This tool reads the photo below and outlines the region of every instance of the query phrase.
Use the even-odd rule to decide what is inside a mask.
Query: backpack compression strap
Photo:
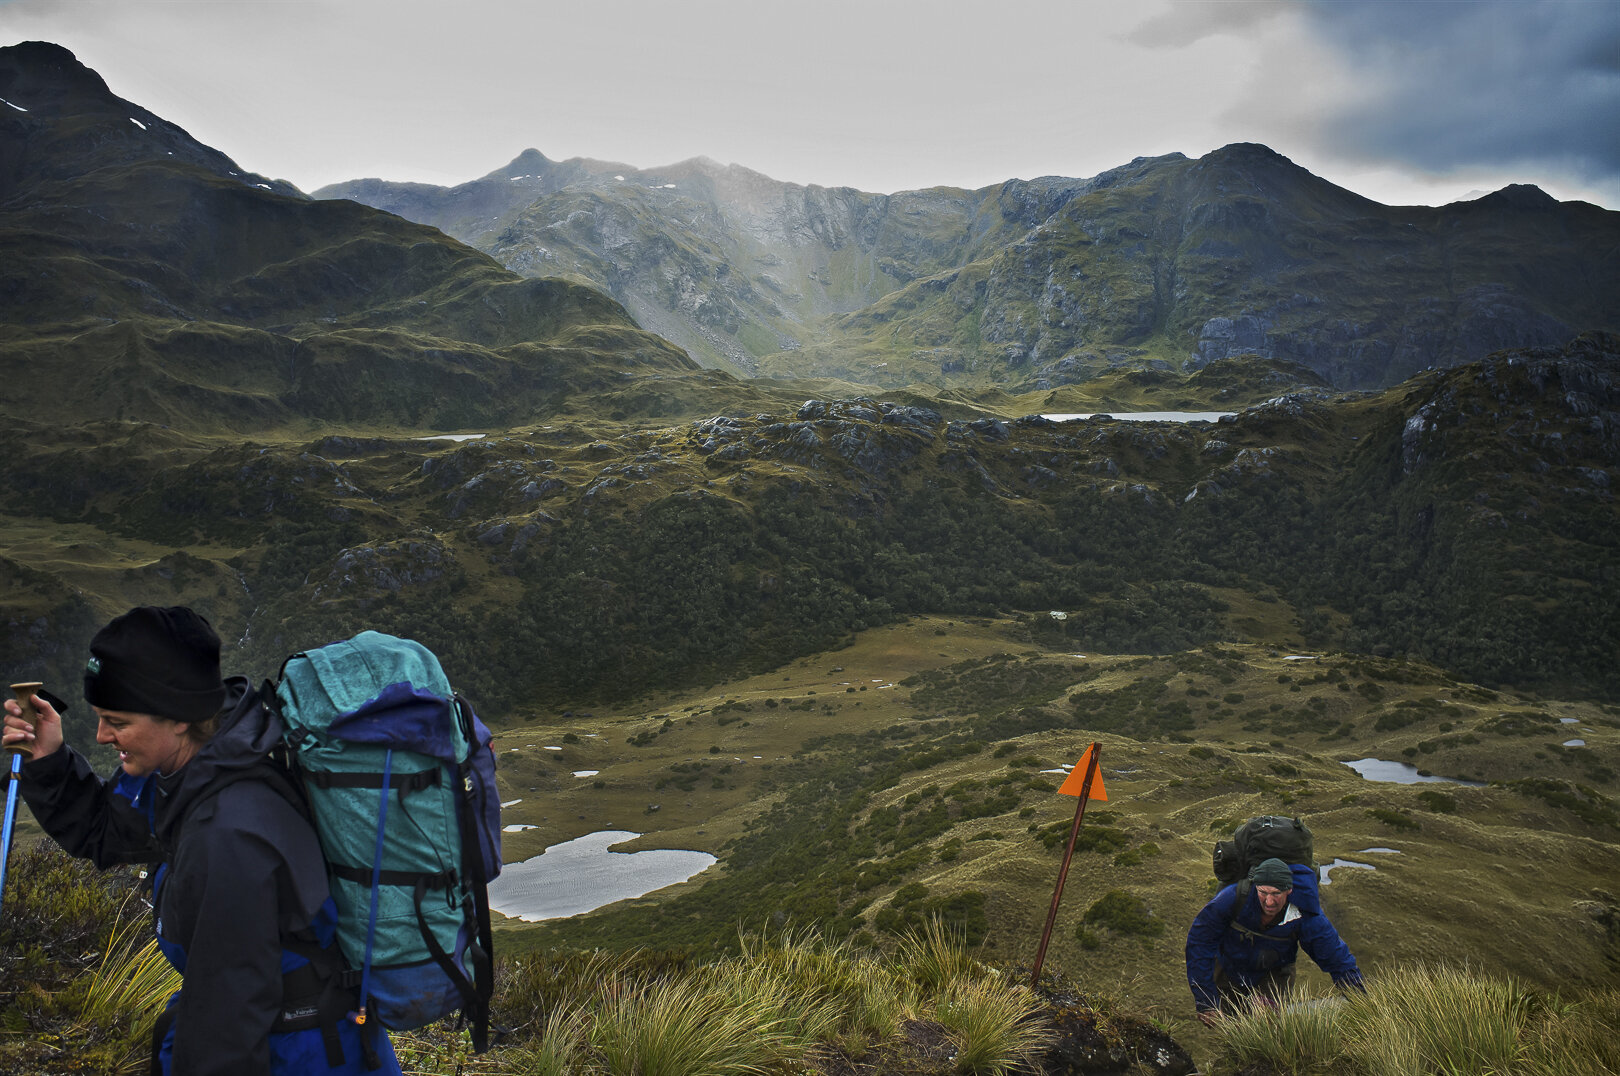
[[[468,748],[467,758],[458,766],[457,776],[462,794],[457,804],[462,833],[463,865],[462,875],[473,902],[477,932],[476,941],[468,946],[472,958],[477,1001],[472,1013],[471,1033],[476,1053],[488,1048],[489,1013],[493,990],[494,947],[486,880],[480,861],[480,837],[475,805],[472,801],[474,752],[481,750],[468,704],[457,694],[452,701]]]
[[[486,1052],[489,1044],[489,1011],[493,988],[492,934],[486,885],[479,870],[473,869],[478,852],[476,824],[464,798],[458,797],[456,813],[462,833],[462,878],[465,888],[464,901],[471,904],[476,926],[476,938],[469,940],[467,952],[472,964],[472,977],[445,951],[428,925],[423,912],[423,900],[434,876],[418,874],[414,897],[415,910],[422,938],[436,964],[442,969],[461,995],[463,1015],[467,1020],[475,1054]],[[458,767],[458,783],[463,790],[470,785],[471,753]],[[457,701],[457,713],[461,716],[471,751],[479,749]],[[453,872],[446,872],[447,884],[455,880]]]

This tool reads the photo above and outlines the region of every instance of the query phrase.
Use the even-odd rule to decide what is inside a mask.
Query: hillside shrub
[[[1146,938],[1158,937],[1166,931],[1166,923],[1154,916],[1145,900],[1122,889],[1115,889],[1109,891],[1091,905],[1081,919],[1087,925],[1107,929],[1120,936]]]

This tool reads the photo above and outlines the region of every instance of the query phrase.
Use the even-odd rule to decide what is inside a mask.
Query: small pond
[[[1320,884],[1325,886],[1331,883],[1330,872],[1341,867],[1347,867],[1372,870],[1378,869],[1372,864],[1340,858],[1335,858],[1331,863],[1325,864],[1318,868]],[[1372,847],[1360,850],[1357,854],[1400,854],[1397,849],[1385,847]]]
[[[1484,782],[1452,777],[1445,777],[1420,773],[1414,764],[1368,758],[1344,763],[1357,772],[1365,779],[1372,781],[1406,784],[1419,783],[1452,783],[1477,787],[1483,786]]]
[[[625,831],[600,831],[547,848],[540,856],[518,863],[504,864],[501,875],[488,885],[490,907],[499,913],[530,922],[581,914],[614,902],[640,896],[687,880],[716,863],[715,855],[691,850],[656,849],[630,853],[610,852],[611,846],[635,839],[641,834]]]
[[[1100,415],[1123,421],[1194,422],[1198,421],[1213,422],[1225,417],[1233,416],[1234,412],[1151,411],[1146,412],[1049,413],[1041,416],[1055,422],[1077,421],[1084,420]]]

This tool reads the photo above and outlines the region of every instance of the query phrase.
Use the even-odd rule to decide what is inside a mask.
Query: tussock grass
[[[959,979],[974,979],[986,973],[984,967],[968,953],[961,933],[948,928],[938,918],[929,920],[920,930],[909,931],[900,938],[896,953],[896,962],[923,990],[936,991]]]
[[[1513,1072],[1520,1060],[1531,995],[1513,980],[1491,979],[1454,966],[1402,968],[1382,976],[1371,986],[1364,1002],[1346,1007],[1343,1020],[1347,1052],[1374,1076],[1402,1076],[1432,1073],[1448,1075]]]
[[[1330,1073],[1351,1076],[1593,1076],[1620,1071],[1620,992],[1609,990],[1570,1000],[1539,994],[1511,979],[1497,978],[1458,966],[1415,966],[1391,970],[1370,983],[1366,993],[1339,998],[1308,999],[1296,992],[1280,1010],[1259,1006],[1221,1021],[1217,1029],[1223,1063],[1288,1076]]]
[[[179,981],[151,939],[150,921],[133,872],[122,869],[101,873],[85,862],[72,860],[46,840],[14,851],[7,876],[4,916],[0,918],[0,1005],[4,1034],[0,1036],[0,1070],[43,1074],[61,1071],[92,1071],[112,1074],[144,1071],[151,1021]]]
[[[577,1008],[553,1011],[546,1019],[539,1034],[526,1045],[515,1051],[511,1063],[512,1070],[531,1076],[568,1076],[581,1070],[583,1059],[586,1027],[584,1015]]]
[[[958,1072],[994,1074],[999,1076],[1026,1062],[1040,1049],[1052,1041],[1052,1031],[1038,1020],[1039,1005],[1032,991],[1021,985],[1004,984],[990,979],[968,980],[951,982],[935,1002],[935,1015],[957,1049],[956,1065]]]
[[[1532,1025],[1524,1068],[1530,1076],[1609,1076],[1620,1071],[1620,989],[1609,989],[1592,994],[1574,1002],[1551,1004]]]
[[[180,989],[181,977],[162,954],[154,937],[143,942],[138,940],[139,927],[127,926],[113,934],[98,968],[61,996],[70,1000],[74,1019],[90,1025],[149,1025],[174,993]]]
[[[798,1038],[775,990],[749,995],[738,990],[735,978],[718,986],[709,976],[670,982],[656,982],[611,1000],[593,1012],[588,1037],[600,1071],[611,1076],[689,1076],[696,1073],[731,1076],[771,1072],[809,1044]]]
[[[949,930],[935,920],[902,938],[892,958],[805,930],[740,935],[737,955],[699,965],[670,954],[529,954],[507,963],[496,1010],[522,1040],[510,1053],[515,1071],[540,1074],[571,1073],[598,1076],[721,1076],[805,1070],[814,1058],[859,1060],[875,1053],[904,1057],[910,1048],[908,1032],[927,1025],[936,1039],[949,1041],[959,1073],[1006,1074],[1052,1038],[1035,995],[969,956]]]
[[[1308,999],[1296,989],[1280,1010],[1258,1005],[1244,1014],[1224,1020],[1218,1028],[1224,1054],[1241,1065],[1268,1067],[1276,1071],[1304,1076],[1334,1072],[1341,1056],[1343,1036],[1339,1020],[1340,999]]]

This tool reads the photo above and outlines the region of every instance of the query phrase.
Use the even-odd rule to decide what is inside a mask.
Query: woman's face
[[[166,720],[147,714],[110,710],[94,707],[99,720],[96,738],[98,743],[113,745],[117,748],[122,769],[133,776],[144,776],[151,773],[175,773],[196,753],[197,748],[187,735],[189,724]]]

